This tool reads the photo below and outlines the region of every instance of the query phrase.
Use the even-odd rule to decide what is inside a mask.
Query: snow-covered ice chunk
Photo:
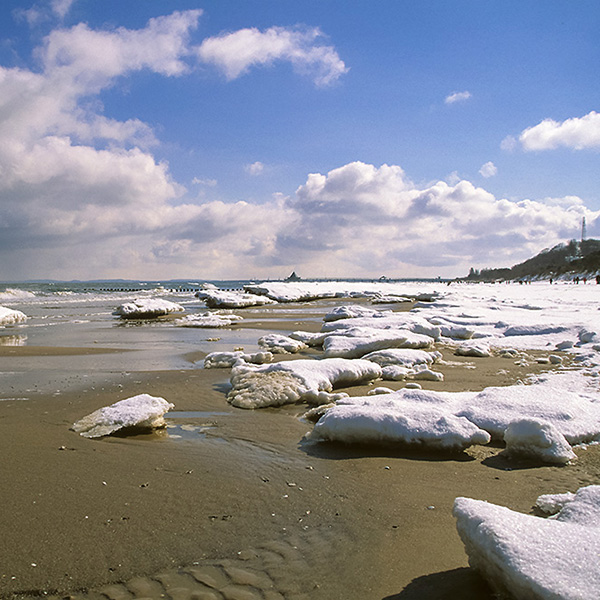
[[[263,364],[272,362],[273,358],[273,353],[266,351],[247,354],[242,351],[233,351],[231,352],[213,352],[208,354],[204,360],[204,368],[230,368],[241,362],[256,364]]]
[[[27,316],[23,312],[5,307],[0,305],[0,326],[14,325],[20,323],[27,321]]]
[[[435,340],[439,339],[441,332],[441,328],[431,323],[421,316],[407,312],[381,312],[377,311],[369,316],[365,316],[348,319],[343,319],[335,321],[325,322],[320,330],[324,333],[329,332],[350,335],[352,330],[358,330],[362,328],[368,330],[381,329],[389,332],[393,332],[398,330],[411,332],[428,336]]]
[[[402,381],[406,380],[413,371],[412,368],[399,365],[392,365],[394,364],[382,367],[382,379],[389,381]]]
[[[326,322],[336,321],[342,319],[346,319],[362,317],[379,317],[390,313],[387,311],[382,312],[359,304],[354,305],[347,305],[336,307],[324,316],[323,321]]]
[[[393,348],[372,352],[361,357],[366,360],[370,360],[378,364],[383,367],[390,365],[401,365],[407,367],[413,367],[420,364],[429,365],[433,364],[443,356],[437,351],[430,352],[416,349]]]
[[[516,512],[504,507],[477,500],[459,497],[455,500],[454,509],[459,534],[465,546],[470,565],[478,570],[501,592],[507,592],[517,600],[597,600],[600,596],[600,570],[597,565],[600,554],[600,486],[595,485],[582,488],[564,503],[558,514],[550,519]]]
[[[575,497],[575,493],[567,492],[562,494],[547,494],[539,496],[536,501],[535,506],[543,512],[550,515],[559,512],[567,503],[572,501]]]
[[[412,406],[408,403],[400,404],[380,404],[377,399],[368,404],[339,404],[327,410],[306,438],[315,441],[331,441],[349,443],[382,444],[396,444],[425,447],[439,450],[458,451],[474,444],[487,444],[490,440],[490,435],[466,419],[455,416],[435,406]]]
[[[208,312],[206,313],[189,315],[177,321],[177,325],[185,327],[208,328],[217,328],[228,327],[244,319],[242,316],[231,314],[212,313]]]
[[[175,406],[160,397],[154,397],[145,393],[119,401],[110,406],[101,408],[86,416],[72,425],[71,429],[84,437],[93,438],[106,436],[124,428],[134,427],[144,429],[153,429],[165,426],[164,414]]]
[[[204,283],[200,285],[198,290],[195,294],[195,296],[201,299],[206,299],[207,295],[216,291],[219,289],[216,285],[209,283]]]
[[[433,338],[406,330],[384,330],[363,328],[347,331],[348,335],[330,335],[323,340],[323,347],[326,357],[357,358],[378,350],[392,348],[407,348],[420,349],[430,347],[434,342]]]
[[[121,305],[112,313],[124,319],[146,319],[155,318],[178,312],[182,312],[186,309],[180,305],[163,299],[144,298],[146,299],[138,299]]]
[[[367,393],[368,396],[380,395],[392,393],[395,391],[391,389],[386,387],[381,386],[379,387],[374,388]]]
[[[487,343],[480,341],[478,342],[470,341],[462,344],[457,347],[454,353],[459,356],[474,357],[489,357],[491,354],[489,345]]]
[[[444,377],[442,373],[434,371],[427,368],[414,370],[409,377],[415,380],[432,381],[443,381]]]
[[[203,298],[207,306],[211,308],[244,308],[276,303],[276,301],[267,297],[249,293],[225,291],[221,290],[208,290]]]
[[[340,395],[330,393],[336,386],[349,385],[375,380],[381,377],[381,368],[373,362],[362,360],[350,360],[338,358],[334,359],[313,360],[307,359],[288,361],[255,367],[248,365],[237,365],[232,369],[231,380],[232,388],[228,395],[228,400],[232,405],[242,408],[257,408],[301,402],[320,404],[331,402],[340,399]]]
[[[570,445],[557,428],[552,424],[536,418],[526,418],[511,422],[504,433],[504,440],[506,444],[506,453],[511,456],[539,459],[545,462],[561,464],[565,464],[577,458]]]
[[[289,337],[297,341],[299,341],[309,346],[321,346],[326,335],[319,333],[300,331],[295,331],[290,333]]]
[[[305,343],[284,335],[272,333],[261,337],[258,341],[258,345],[276,354],[296,353],[308,347]]]
[[[503,439],[504,433],[511,422],[526,418],[537,418],[552,423],[571,445],[597,439],[600,435],[600,403],[597,399],[597,394],[570,388],[571,378],[557,376],[548,378],[532,385],[518,385],[502,387],[489,387],[474,395],[471,401],[465,402],[457,414],[464,416],[488,432],[496,439]]]

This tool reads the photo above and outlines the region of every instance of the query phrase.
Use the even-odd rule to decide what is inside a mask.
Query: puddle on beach
[[[213,420],[217,417],[229,416],[228,412],[206,411],[171,411],[164,416],[167,423],[166,430],[169,438],[176,440],[180,439],[191,440],[206,439],[209,431],[217,429],[218,424]],[[213,436],[213,439],[219,440],[218,436]]]

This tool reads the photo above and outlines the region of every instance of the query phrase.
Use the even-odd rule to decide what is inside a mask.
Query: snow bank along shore
[[[510,460],[525,460],[535,464],[566,464],[577,459],[573,446],[600,442],[600,292],[596,287],[538,284],[526,286],[511,285],[439,286],[438,290],[375,285],[350,289],[339,284],[265,283],[247,290],[283,303],[322,298],[368,298],[376,305],[383,299],[409,299],[415,304],[409,312],[396,312],[358,304],[339,305],[325,316],[320,333],[297,331],[287,336],[273,335],[261,345],[272,352],[302,352],[304,346],[320,352],[313,357],[268,364],[232,352],[220,365],[211,354],[206,359],[205,367],[231,366],[229,403],[242,408],[258,408],[302,402],[321,406],[308,412],[317,421],[306,437],[308,443],[332,442],[395,445],[430,449],[451,453],[493,441],[506,444],[502,453]],[[600,550],[600,486],[590,486],[575,493],[539,498],[540,507],[554,506],[557,514],[549,518],[527,515],[477,500],[458,498],[454,510],[459,531],[471,562],[493,585],[517,598],[599,598],[600,590],[597,561]],[[532,359],[527,350],[545,351],[539,362],[554,366],[551,371],[507,387],[489,387],[481,391],[448,392],[419,389],[416,380],[443,381],[443,374],[434,369],[443,365],[441,349],[472,358],[475,369],[478,357],[501,356],[518,363]],[[335,390],[353,383],[375,382],[380,378],[404,386],[400,390],[377,386],[366,396],[350,397],[347,392]]]

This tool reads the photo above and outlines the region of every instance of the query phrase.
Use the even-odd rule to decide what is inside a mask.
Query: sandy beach
[[[202,351],[183,356],[190,368],[116,373],[101,384],[76,378],[61,393],[32,393],[2,401],[0,424],[3,456],[0,525],[2,533],[0,593],[1,597],[162,598],[324,598],[443,598],[488,599],[494,596],[483,579],[469,565],[451,512],[455,497],[464,496],[485,500],[528,513],[540,494],[567,492],[600,481],[600,453],[597,446],[577,450],[578,462],[561,468],[506,460],[499,446],[476,446],[452,457],[412,450],[306,443],[302,437],[313,426],[301,418],[307,407],[298,405],[250,411],[237,409],[226,403],[229,369],[201,369]],[[176,406],[167,416],[168,428],[148,434],[85,439],[69,429],[73,422],[98,408],[142,392],[163,397]],[[541,351],[530,351],[527,365],[496,356],[477,359],[453,356],[450,349],[442,349],[444,382],[421,382],[424,388],[450,391],[479,390],[491,385],[509,385],[531,373],[556,367],[535,362]],[[278,306],[262,312],[244,312],[243,327],[258,335],[265,331],[319,330],[321,316],[336,303],[331,300],[313,304],[300,321],[301,307]],[[1,364],[9,371],[13,360],[28,360],[34,373],[36,361],[51,357],[69,371],[69,361],[88,355],[100,362],[119,353],[113,348],[0,346]],[[365,395],[368,385],[345,389],[352,396]],[[285,360],[315,355],[316,350],[308,350]],[[120,350],[125,365],[128,353]]]

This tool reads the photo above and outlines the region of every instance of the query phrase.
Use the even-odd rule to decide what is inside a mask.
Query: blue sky
[[[583,216],[590,236],[600,237],[598,77],[600,6],[596,1],[330,1],[141,1],[41,0],[36,3],[7,0],[0,9],[0,173],[0,279],[129,277],[160,278],[282,277],[295,270],[305,277],[460,276],[473,267],[510,266],[549,246],[579,236]]]

